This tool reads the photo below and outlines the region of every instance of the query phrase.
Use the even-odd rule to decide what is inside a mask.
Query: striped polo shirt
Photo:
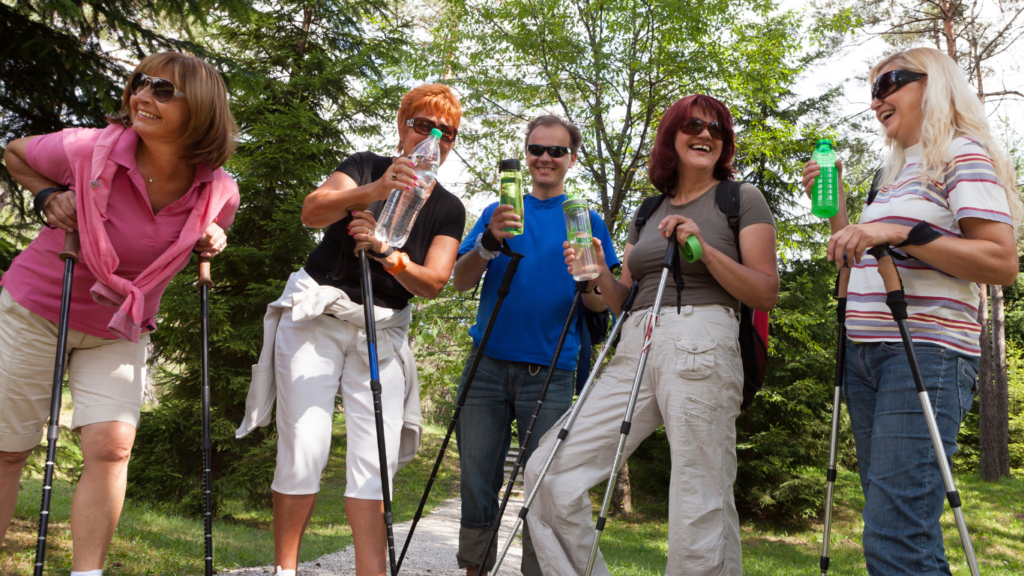
[[[977,141],[961,137],[952,142],[945,174],[941,182],[929,182],[919,174],[922,160],[920,143],[906,150],[906,163],[890,185],[880,189],[874,201],[863,210],[860,224],[883,222],[911,227],[925,219],[933,229],[946,236],[962,237],[958,222],[961,218],[982,218],[1012,225],[1006,194],[998,181],[991,158]],[[901,276],[908,305],[908,325],[914,341],[935,343],[973,356],[980,356],[978,312],[980,297],[978,284],[956,278],[921,260],[910,258],[906,260],[894,260]],[[899,331],[885,302],[886,292],[874,258],[866,253],[861,263],[852,270],[849,287],[846,323],[849,338],[856,342],[901,342]]]

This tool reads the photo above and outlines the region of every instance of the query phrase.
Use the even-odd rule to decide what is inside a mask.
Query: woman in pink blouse
[[[194,56],[169,52],[150,55],[138,65],[124,91],[120,113],[103,129],[68,129],[57,133],[14,140],[8,144],[3,158],[12,176],[35,195],[35,206],[48,224],[0,279],[0,539],[6,534],[16,505],[20,474],[31,450],[41,442],[50,399],[63,271],[59,256],[67,232],[77,231],[82,241],[81,264],[75,270],[69,319],[68,376],[74,408],[71,429],[81,434],[84,468],[72,502],[73,575],[99,575],[124,501],[128,461],[140,417],[149,333],[155,330],[161,295],[174,275],[186,266],[193,250],[212,257],[226,248],[226,232],[240,203],[236,184],[221,168],[234,149],[237,128],[229,108],[224,84],[217,70]]]

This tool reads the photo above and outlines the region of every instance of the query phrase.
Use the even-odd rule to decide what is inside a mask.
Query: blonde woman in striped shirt
[[[859,471],[865,499],[863,544],[868,571],[872,576],[902,574],[949,574],[939,521],[944,505],[944,487],[898,330],[885,303],[885,289],[867,248],[887,242],[907,258],[897,261],[909,306],[909,324],[948,458],[955,454],[958,429],[973,402],[980,349],[977,316],[980,299],[978,283],[1008,285],[1016,281],[1019,265],[1016,243],[1023,211],[1010,162],[991,133],[982,104],[952,58],[933,48],[916,48],[889,55],[872,69],[872,107],[890,152],[877,180],[877,193],[870,197],[858,224],[849,224],[841,187],[839,215],[831,219],[828,259],[842,263],[844,256],[852,266],[846,323],[849,337],[844,390],[856,443]],[[803,171],[803,185],[808,191],[820,169],[812,160]]]

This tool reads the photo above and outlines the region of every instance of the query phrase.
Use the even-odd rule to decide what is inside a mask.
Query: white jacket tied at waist
[[[329,313],[340,321],[349,322],[360,327],[358,347],[364,360],[368,363],[364,312],[363,306],[353,302],[344,291],[334,287],[318,285],[303,269],[292,274],[281,297],[269,305],[264,320],[264,341],[258,363],[252,367],[252,379],[247,398],[244,418],[236,433],[236,438],[242,438],[256,428],[269,424],[276,395],[274,356],[276,332],[282,315],[290,308],[293,321],[298,322]],[[408,343],[407,332],[411,317],[411,305],[399,311],[374,306],[378,359],[383,360],[397,354],[406,378],[403,419],[398,460],[399,470],[414,458],[420,442],[422,431],[418,378],[413,353]]]

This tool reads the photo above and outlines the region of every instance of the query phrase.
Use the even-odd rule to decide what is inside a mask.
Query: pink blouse
[[[205,164],[197,164],[194,183],[184,196],[154,215],[142,177],[136,165],[135,152],[138,137],[134,130],[126,130],[109,155],[119,166],[112,180],[105,230],[119,258],[116,274],[132,281],[174,243],[200,196],[200,186],[213,181],[213,174]],[[63,247],[64,232],[44,227],[38,236],[13,262],[10,269],[0,279],[0,284],[19,305],[48,320],[58,322],[64,267],[58,256]],[[97,281],[86,265],[77,265],[74,272],[69,327],[83,333],[103,338],[116,338],[107,327],[118,308],[97,303],[91,298],[90,289]],[[31,168],[57,183],[73,185],[74,179],[60,132],[32,139],[26,148],[26,160]],[[146,294],[143,329],[150,332],[156,329],[155,318],[163,293],[171,278]],[[225,206],[215,223],[226,230],[233,222],[237,204],[232,202]]]

